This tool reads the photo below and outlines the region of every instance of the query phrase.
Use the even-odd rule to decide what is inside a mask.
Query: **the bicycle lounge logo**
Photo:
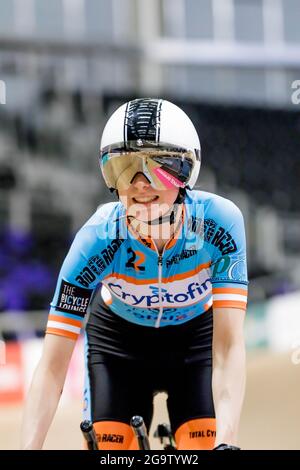
[[[2,80],[0,80],[0,105],[3,104],[3,105],[6,104],[6,85],[4,81]]]

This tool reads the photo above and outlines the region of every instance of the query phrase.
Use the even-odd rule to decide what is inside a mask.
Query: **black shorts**
[[[90,415],[93,422],[106,420],[120,421],[129,424],[131,417],[139,413],[144,419],[149,430],[153,412],[153,397],[157,392],[164,391],[168,394],[168,410],[173,433],[182,424],[192,419],[201,418],[214,418],[214,412],[211,383],[212,373],[212,340],[213,322],[212,309],[196,318],[178,326],[168,326],[157,329],[134,324],[117,316],[102,303],[93,306],[86,328],[87,342],[87,362],[90,391]]]

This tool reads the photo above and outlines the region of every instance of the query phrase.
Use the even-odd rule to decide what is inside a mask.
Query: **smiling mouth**
[[[155,195],[157,196],[148,197],[144,197],[136,198],[134,197],[132,198],[135,203],[139,203],[144,204],[151,203],[157,200],[158,200],[159,196]]]

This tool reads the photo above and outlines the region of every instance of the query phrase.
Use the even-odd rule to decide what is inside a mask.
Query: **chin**
[[[133,204],[132,209],[131,211],[131,207],[129,207],[128,212],[128,214],[132,215],[137,219],[141,221],[146,222],[151,221],[156,219],[160,216],[164,215],[161,210],[159,210],[158,206],[157,208],[149,207],[142,207],[137,209],[136,204]]]

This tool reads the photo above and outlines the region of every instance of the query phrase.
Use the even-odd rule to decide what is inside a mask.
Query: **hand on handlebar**
[[[220,444],[212,450],[241,450],[240,448],[236,446],[230,445],[223,443]]]

